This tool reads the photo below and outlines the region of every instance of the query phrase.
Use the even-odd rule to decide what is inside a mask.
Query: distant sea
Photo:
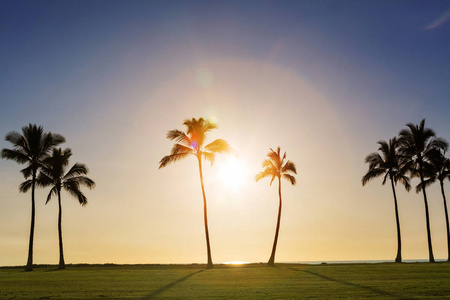
[[[393,260],[341,260],[339,261],[285,261],[279,262],[277,263],[284,264],[282,263],[289,264],[308,264],[312,265],[327,264],[361,264],[368,263],[366,264],[387,263],[392,263],[395,261]],[[430,260],[426,259],[405,259],[401,262],[408,263],[423,262],[427,262]],[[234,262],[223,262],[220,264],[244,264],[265,263],[263,262],[252,262],[236,261]],[[443,262],[448,260],[442,259],[435,259],[436,262]]]
[[[282,263],[287,263],[308,264],[320,264],[324,263],[329,264],[354,264],[369,263],[367,264],[383,263],[396,262],[393,260],[343,260],[341,261],[295,261],[279,262]],[[422,262],[427,262],[430,260],[428,259],[404,259],[401,261],[407,263]],[[442,262],[447,260],[444,259],[435,259],[436,262],[442,261]]]

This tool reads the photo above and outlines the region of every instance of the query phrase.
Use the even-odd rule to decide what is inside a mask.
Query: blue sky
[[[73,160],[87,163],[99,185],[91,194],[91,207],[81,208],[74,206],[71,213],[93,225],[97,214],[110,205],[110,214],[128,220],[125,228],[98,228],[93,240],[111,230],[111,239],[105,238],[104,244],[114,245],[113,236],[123,237],[122,251],[137,247],[129,234],[135,227],[144,228],[139,233],[156,241],[142,246],[142,253],[134,253],[138,262],[184,262],[203,261],[192,254],[203,251],[201,226],[192,223],[191,236],[199,239],[180,260],[174,246],[179,234],[191,235],[167,223],[163,228],[145,223],[149,217],[139,213],[146,209],[157,218],[187,218],[189,209],[172,212],[156,199],[166,199],[170,207],[177,186],[166,186],[169,179],[195,170],[188,163],[158,172],[157,161],[171,149],[164,133],[173,128],[182,129],[182,120],[192,117],[218,118],[219,126],[217,133],[235,144],[252,175],[257,173],[268,148],[281,145],[299,168],[299,186],[285,192],[302,203],[298,208],[305,216],[305,223],[286,217],[286,244],[297,245],[279,253],[284,260],[305,260],[390,258],[389,254],[373,248],[372,241],[382,239],[387,246],[395,244],[393,222],[391,196],[388,189],[376,181],[362,190],[360,180],[365,170],[364,157],[376,149],[378,140],[392,138],[407,122],[418,123],[424,118],[439,136],[450,139],[450,83],[450,5],[448,1],[40,1],[2,1],[0,5],[0,135],[30,123],[43,125],[44,129],[63,134],[74,153]],[[0,200],[7,203],[4,215],[21,215],[13,224],[21,229],[0,231],[0,239],[9,245],[0,264],[18,264],[25,259],[29,196],[16,193],[21,180],[16,163],[2,160],[0,166],[2,185]],[[296,257],[297,249],[317,249],[335,241],[327,233],[325,221],[336,208],[342,213],[334,221],[343,228],[335,235],[347,241],[361,239],[361,232],[345,233],[353,227],[377,230],[372,238],[367,238],[361,251],[352,253],[350,247],[337,247],[336,254],[323,252],[317,258],[312,251]],[[422,217],[420,195],[404,193],[403,198],[416,198],[413,205],[405,199],[405,227],[410,229],[410,258],[426,257],[424,225],[415,219]],[[225,250],[218,254],[220,260],[265,260],[265,252],[257,237],[268,235],[267,244],[271,243],[273,222],[267,221],[267,232],[249,224],[248,234],[256,238],[245,257],[228,257]],[[261,192],[263,198],[270,187],[252,182],[242,188],[239,207],[245,211],[248,198]],[[439,194],[436,190],[436,243],[441,243],[439,232],[443,219]],[[218,239],[229,240],[235,229],[224,229],[217,222]],[[52,240],[52,226],[41,223],[42,240]],[[196,81],[200,73],[213,78],[212,86],[203,86]],[[127,255],[110,255],[103,259],[115,262],[130,262]],[[186,184],[192,185],[192,201],[198,198],[196,174]],[[216,210],[239,219],[227,205],[219,205]],[[51,251],[42,245],[42,262],[51,262]],[[38,208],[43,219],[52,218],[52,212],[45,206]],[[87,261],[89,256],[75,255],[83,251],[74,246],[74,261]],[[209,170],[213,175],[225,162],[219,161]],[[145,260],[145,251],[156,251],[153,259]],[[313,232],[303,240],[301,230]],[[267,216],[272,207],[255,215]],[[316,207],[303,199],[317,199]],[[220,220],[212,207],[211,219]],[[324,176],[321,182],[327,191],[321,190],[318,176]],[[338,179],[322,172],[341,174]],[[124,198],[130,207],[123,213]],[[2,138],[0,148],[10,147]],[[17,235],[22,244],[10,242]],[[385,217],[388,223],[376,229]],[[227,252],[238,254],[241,247]],[[103,216],[105,225],[113,221]],[[262,217],[256,224],[266,224]],[[164,242],[156,242],[162,235]]]

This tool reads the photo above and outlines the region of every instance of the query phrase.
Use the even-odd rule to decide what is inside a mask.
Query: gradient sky
[[[3,137],[10,131],[18,131],[30,122],[42,125],[44,129],[64,135],[73,153],[70,163],[83,162],[90,168],[89,176],[98,183],[94,191],[85,190],[90,204],[83,208],[69,194],[63,193],[63,234],[66,263],[206,263],[206,252],[202,212],[202,199],[196,160],[192,157],[158,171],[159,160],[170,152],[172,144],[165,136],[169,129],[184,129],[182,123],[186,118],[201,117],[216,120],[219,126],[208,138],[225,138],[237,152],[237,157],[226,155],[218,157],[215,164],[204,168],[213,261],[268,261],[275,230],[277,210],[277,187],[269,185],[269,180],[253,181],[269,149],[279,146],[296,165],[298,172],[296,187],[283,183],[283,209],[276,261],[304,261],[394,259],[396,252],[396,231],[392,190],[377,179],[362,188],[361,178],[367,170],[364,157],[378,148],[377,141],[392,138],[409,122],[418,123],[423,119],[440,136],[450,140],[450,3],[446,1],[69,1],[26,1],[0,0],[0,148],[11,148]],[[30,194],[20,194],[17,187],[23,180],[19,170],[23,167],[11,161],[0,160],[0,265],[24,265],[27,257],[31,205]],[[428,256],[423,199],[421,194],[409,193],[397,186],[405,259],[422,259]],[[58,263],[57,200],[44,205],[47,190],[38,190],[34,263]],[[435,258],[446,258],[445,222],[442,199],[438,185],[429,188],[430,217]],[[240,165],[239,182],[233,184],[223,179],[232,159]]]

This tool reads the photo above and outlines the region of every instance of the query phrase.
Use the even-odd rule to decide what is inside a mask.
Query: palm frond
[[[4,148],[1,152],[1,158],[9,160],[12,160],[20,164],[23,164],[31,161],[29,157],[23,150],[24,149],[8,149]]]
[[[72,177],[68,179],[63,182],[63,186],[67,185],[71,185],[75,184],[79,187],[81,186],[85,186],[89,188],[90,189],[94,188],[96,184],[95,183],[93,180],[88,177],[84,176],[75,176],[77,177]]]
[[[291,184],[294,185],[296,184],[296,180],[295,177],[289,174],[283,174],[282,176],[289,181],[290,181]]]
[[[386,173],[383,179],[382,184],[383,185],[386,183],[387,179],[390,174],[391,173],[387,172]]]
[[[269,186],[270,185],[271,186],[274,180],[277,176],[273,176],[271,179]]]
[[[406,191],[410,191],[411,188],[410,181],[409,177],[408,177],[404,175],[401,175],[396,178],[396,181],[400,181],[404,186],[406,190]]]
[[[23,136],[19,133],[15,131],[11,131],[6,135],[5,140],[10,142],[13,144],[14,148],[21,148],[25,145],[24,144]]]
[[[265,159],[262,164],[262,167],[266,169],[268,168],[274,171],[275,173],[277,169],[272,160],[273,159]]]
[[[78,199],[79,203],[83,206],[84,206],[88,203],[87,200],[86,196],[80,191],[78,182],[72,181],[68,181],[70,182],[65,182],[63,186],[66,191],[73,196]]]
[[[435,138],[430,142],[429,147],[431,148],[435,148],[444,151],[444,152],[447,151],[449,145],[447,141],[443,138]]]
[[[203,157],[211,163],[211,167],[212,166],[215,160],[215,153],[211,152],[203,151],[202,153]]]
[[[221,139],[217,139],[205,146],[205,150],[215,153],[220,153],[227,152],[231,151],[231,148],[229,144],[225,140]]]
[[[191,147],[185,146],[181,144],[175,143],[171,150],[171,155],[181,154],[182,153],[191,154],[195,154],[195,149]]]
[[[33,165],[28,165],[28,166],[20,171],[23,174],[24,178],[30,178],[28,177],[32,176],[34,167]]]
[[[281,171],[283,173],[287,173],[291,172],[295,174],[297,174],[296,168],[295,164],[291,161],[288,160],[282,168]]]
[[[65,180],[78,176],[82,175],[86,175],[89,171],[89,170],[85,164],[80,163],[76,162],[71,168],[62,178],[64,180]]]
[[[19,191],[23,193],[26,193],[32,186],[33,182],[30,178],[29,180],[27,180],[21,183],[19,187]]]
[[[58,194],[58,190],[56,186],[55,186],[51,188],[46,200],[45,204],[46,204],[51,200],[52,196],[52,195],[56,195]]]
[[[256,182],[266,177],[272,176],[276,176],[273,173],[266,169],[265,170],[257,174],[255,178]]]
[[[367,173],[363,176],[362,180],[362,184],[363,186],[368,182],[373,179],[383,174],[385,174],[386,170],[379,168],[371,168],[373,169],[369,169]]]
[[[171,163],[175,162],[188,156],[191,153],[178,153],[180,154],[168,155],[166,156],[161,159],[159,163],[159,169],[160,169]]]
[[[422,182],[416,185],[416,193],[420,193],[421,192],[423,187],[425,187],[425,188],[430,186],[430,185],[436,181],[435,178],[429,178],[425,180],[424,180],[422,185]]]
[[[374,152],[370,154],[365,158],[365,162],[370,164],[371,165],[378,165],[382,163],[383,161],[383,160],[381,156],[378,152]]]
[[[171,140],[173,140],[177,143],[182,143],[187,146],[190,145],[190,140],[188,136],[183,131],[177,130],[172,130],[167,133],[167,138]]]

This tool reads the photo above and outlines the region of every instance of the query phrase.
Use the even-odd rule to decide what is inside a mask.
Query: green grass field
[[[0,299],[110,299],[123,298],[136,299],[159,298],[220,298],[224,299],[237,298],[253,299],[258,298],[314,298],[321,299],[354,298],[423,299],[450,299],[450,263],[416,263],[406,264],[382,263],[376,264],[303,265],[293,264],[280,264],[276,267],[269,267],[263,264],[255,264],[238,266],[220,265],[211,270],[207,270],[201,265],[68,265],[66,270],[56,270],[56,266],[37,266],[33,272],[24,272],[22,268],[0,268]]]

